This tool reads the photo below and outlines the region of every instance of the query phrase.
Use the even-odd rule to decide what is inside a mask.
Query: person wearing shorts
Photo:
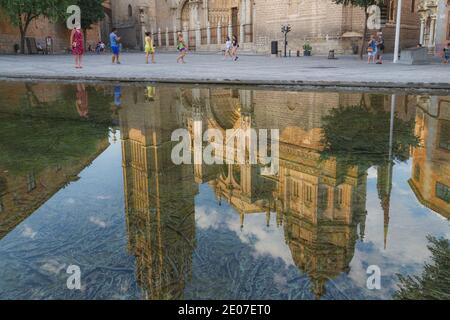
[[[146,64],[149,64],[149,57],[151,54],[152,58],[152,62],[154,65],[155,61],[155,50],[152,36],[150,32],[146,32],[145,35],[146,35],[145,40],[145,48],[146,60]]]
[[[374,36],[371,36],[371,38],[369,42],[368,41],[368,46],[367,50],[368,54],[368,64],[370,64],[372,60],[374,64],[376,62],[377,52],[377,43],[374,38]]]
[[[113,29],[110,35],[110,43],[112,54],[112,61],[113,65],[115,63],[120,64],[120,47],[119,45],[120,37],[117,36],[117,28],[113,28]]]
[[[385,49],[384,38],[382,34],[383,33],[379,33],[377,43],[377,62],[375,63],[380,64],[384,63],[383,62],[383,54]]]
[[[180,62],[184,64],[185,63],[184,58],[186,56],[187,52],[187,47],[182,34],[180,33],[178,33],[178,43],[177,48],[180,54],[179,55],[177,59],[177,63],[181,63]]]
[[[231,37],[227,37],[227,39],[225,45],[225,49],[224,60],[226,60],[228,55],[229,56],[232,57],[232,42],[230,38]]]
[[[446,47],[443,50],[443,62],[444,64],[448,64],[450,59],[450,43],[448,43]]]

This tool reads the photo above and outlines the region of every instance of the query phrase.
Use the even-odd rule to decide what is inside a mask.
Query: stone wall
[[[364,13],[361,8],[337,5],[331,0],[198,0],[194,1],[178,0],[156,1],[136,0],[125,1],[113,0],[111,4],[113,13],[113,24],[117,27],[126,30],[133,28],[136,35],[135,47],[141,47],[142,35],[143,31],[152,31],[155,36],[155,43],[159,44],[158,30],[161,31],[161,46],[165,49],[174,49],[173,35],[175,31],[190,30],[183,33],[191,48],[200,51],[216,51],[222,49],[225,37],[228,32],[230,20],[234,20],[239,25],[232,28],[232,32],[240,38],[241,48],[246,51],[269,54],[271,41],[279,41],[279,49],[283,48],[283,35],[280,28],[284,24],[291,24],[292,30],[288,37],[289,43],[288,48],[294,56],[298,50],[302,53],[305,42],[309,42],[313,47],[313,54],[325,54],[332,49],[339,53],[351,53],[354,40],[342,36],[348,32],[362,34],[364,29]],[[412,0],[403,0],[401,47],[410,47],[417,44],[419,37],[419,22],[417,10],[417,3]],[[383,30],[388,52],[393,50],[395,35],[395,0]],[[217,40],[217,24],[221,25],[221,41]],[[208,20],[210,25],[210,44],[207,43],[207,30]],[[200,40],[196,39],[196,27],[200,27]],[[168,30],[169,45],[166,44],[166,30]],[[245,24],[245,35],[239,30]],[[369,30],[371,34],[379,30]]]
[[[69,47],[70,32],[66,27],[64,23],[53,23],[45,18],[39,18],[30,23],[27,33],[27,37],[32,37],[36,39],[36,43],[41,43],[45,48],[45,38],[49,36],[53,38],[54,53],[61,53],[66,52]],[[0,54],[14,54],[14,45],[16,44],[20,45],[20,32],[18,28],[12,25],[7,16],[0,10]],[[92,29],[88,30],[87,37],[87,45],[91,44],[93,47],[99,41],[99,26],[95,25]]]

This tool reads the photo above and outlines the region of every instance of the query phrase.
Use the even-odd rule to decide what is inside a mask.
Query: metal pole
[[[389,162],[392,162],[393,154],[393,141],[394,129],[395,113],[397,97],[395,94],[393,96],[392,94],[391,101],[390,128],[389,143]]]
[[[394,57],[393,62],[396,63],[397,63],[399,59],[398,60],[400,42],[401,22],[402,2],[402,0],[398,0],[397,3],[397,10],[396,29],[395,40]]]

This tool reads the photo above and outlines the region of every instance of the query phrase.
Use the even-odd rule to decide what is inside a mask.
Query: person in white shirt
[[[227,37],[226,43],[225,45],[225,49],[224,60],[226,60],[228,55],[231,59],[232,57],[232,42],[230,38],[231,37]]]

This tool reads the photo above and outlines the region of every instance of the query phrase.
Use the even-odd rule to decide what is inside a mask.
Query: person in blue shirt
[[[373,63],[377,62],[376,61],[377,51],[377,43],[375,40],[373,35],[372,35],[370,40],[368,43],[367,51],[368,53],[368,63],[370,64],[372,59]]]
[[[117,36],[117,28],[113,28],[113,29],[110,35],[110,42],[111,50],[113,55],[112,58],[112,62],[113,64],[117,62],[117,64],[120,64],[120,47],[119,43],[121,38]]]
[[[120,108],[121,106],[121,99],[122,95],[121,90],[121,86],[115,86],[114,89],[114,103],[117,108]]]
[[[445,48],[444,46],[443,53],[443,62],[444,64],[448,64],[450,59],[450,44],[449,42]]]

